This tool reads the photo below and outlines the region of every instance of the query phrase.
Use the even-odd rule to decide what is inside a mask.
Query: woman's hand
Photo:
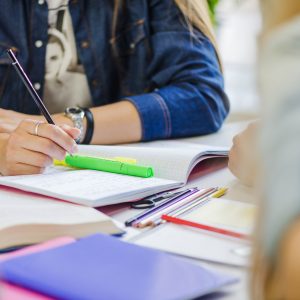
[[[70,127],[67,125],[57,126],[45,123],[41,123],[38,127],[38,135],[36,135],[37,120],[22,120],[16,128],[9,134],[0,134],[0,172],[4,175],[11,175],[34,174],[41,173],[48,166],[52,164],[53,158],[61,160],[64,159],[66,152],[73,153],[77,152],[77,146],[74,140],[78,137],[80,133],[78,129]]]
[[[22,120],[26,119],[32,119],[39,120],[40,116],[31,116],[20,113],[11,110],[1,109],[0,107],[0,133],[10,133],[14,131],[18,126]]]
[[[29,115],[17,112],[11,110],[1,109],[0,107],[0,133],[10,133],[14,131],[23,120],[30,119],[34,120],[45,121],[44,117],[40,115]],[[72,121],[68,118],[63,115],[65,114],[55,114],[51,116],[57,125],[67,124],[71,126],[73,126]]]
[[[259,166],[257,150],[257,146],[256,134],[258,125],[256,121],[256,123],[251,123],[246,130],[235,136],[233,140],[233,145],[230,151],[229,156],[229,161],[228,166],[231,172],[245,184],[251,186],[254,184],[256,177],[258,173]]]

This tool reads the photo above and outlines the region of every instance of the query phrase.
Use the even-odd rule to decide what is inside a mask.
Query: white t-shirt
[[[72,22],[68,7],[68,0],[47,0],[49,12],[48,19],[49,28],[48,31],[48,42],[46,52],[46,59],[45,82],[43,101],[51,113],[56,113],[63,112],[65,108],[74,106],[91,107],[91,96],[85,72],[83,66],[78,62],[78,58]],[[57,23],[61,24],[59,27]]]

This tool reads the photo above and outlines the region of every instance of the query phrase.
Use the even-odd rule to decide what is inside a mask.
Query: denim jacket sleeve
[[[206,134],[214,132],[219,129],[229,110],[229,104],[224,89],[223,79],[215,50],[211,42],[200,31],[195,31],[195,36],[192,36],[184,22],[181,14],[173,1],[164,1],[152,0],[150,10],[151,35],[150,40],[152,55],[150,63],[146,72],[156,88],[153,92],[145,94],[133,96],[128,99],[134,104],[138,111],[141,119],[143,132],[142,137],[144,141],[156,139],[181,137]]]

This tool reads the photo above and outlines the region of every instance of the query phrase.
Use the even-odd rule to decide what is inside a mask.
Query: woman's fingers
[[[45,123],[41,123],[38,125],[36,124],[38,123],[31,120],[23,120],[17,130],[17,132],[20,128],[20,132],[24,130],[29,134],[33,136],[36,136],[36,132],[40,138],[41,137],[42,137],[47,139],[55,143],[66,151],[72,154],[72,153],[76,153],[78,149],[76,143],[73,138],[62,129],[60,127],[50,124]]]
[[[78,150],[77,145],[73,138],[63,130],[59,127],[54,125],[43,123],[42,122],[39,126],[38,135],[52,141],[58,145],[66,151],[72,154],[77,152]]]
[[[39,174],[44,172],[45,168],[38,167],[21,163],[16,163],[8,168],[4,175],[8,176],[23,175],[28,175]]]
[[[64,126],[61,128],[57,126],[44,123],[37,125],[37,121],[31,120],[23,120],[19,125],[3,142],[2,149],[4,150],[0,158],[1,158],[3,167],[1,171],[4,175],[10,175],[33,174],[41,173],[48,166],[52,163],[53,158],[63,159],[66,153],[66,152],[73,153],[77,151],[77,145],[74,140],[80,133],[77,129],[72,128],[68,126]]]
[[[53,163],[53,159],[49,156],[39,152],[32,151],[25,149],[21,149],[18,153],[17,163],[25,164],[40,168],[45,168]]]
[[[257,124],[255,123],[248,126],[248,128],[233,138],[233,144],[231,149],[229,153],[229,159],[228,166],[231,172],[245,184],[250,186],[253,185],[257,174],[259,171],[258,157],[256,151],[256,147],[257,143],[255,135],[257,128]]]
[[[80,131],[78,128],[71,127],[68,125],[64,124],[59,126],[60,127],[75,140],[78,138],[81,132]]]
[[[65,150],[58,145],[52,141],[48,139],[42,137],[30,135],[28,134],[28,135],[19,137],[19,141],[22,146],[22,148],[33,151],[42,153],[43,154],[48,156],[59,160],[63,160],[65,158],[66,152]]]

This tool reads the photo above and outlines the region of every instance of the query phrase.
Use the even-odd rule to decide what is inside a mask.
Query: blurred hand
[[[258,121],[250,124],[247,129],[242,132],[234,137],[233,141],[233,145],[230,151],[229,156],[229,161],[228,166],[231,172],[245,184],[251,186],[254,184],[256,177],[258,173],[259,166],[258,157],[256,134],[258,125]]]
[[[300,299],[300,260],[299,256],[300,238],[300,220],[298,218],[288,226],[278,244],[278,248],[274,253],[274,257],[268,257],[262,250],[260,241],[259,240],[253,249],[256,249],[254,257],[253,266],[254,271],[253,273],[251,290],[253,295],[251,299],[258,299],[271,300],[280,299],[291,300]]]
[[[74,140],[79,136],[80,131],[67,125],[57,126],[45,123],[41,123],[38,127],[38,137],[35,133],[36,125],[38,121],[34,120],[22,120],[14,130],[9,134],[0,134],[0,170],[1,174],[6,175],[36,174],[43,172],[46,167],[52,164],[53,158],[61,160],[64,159],[66,152],[73,153],[77,152],[77,146]]]

